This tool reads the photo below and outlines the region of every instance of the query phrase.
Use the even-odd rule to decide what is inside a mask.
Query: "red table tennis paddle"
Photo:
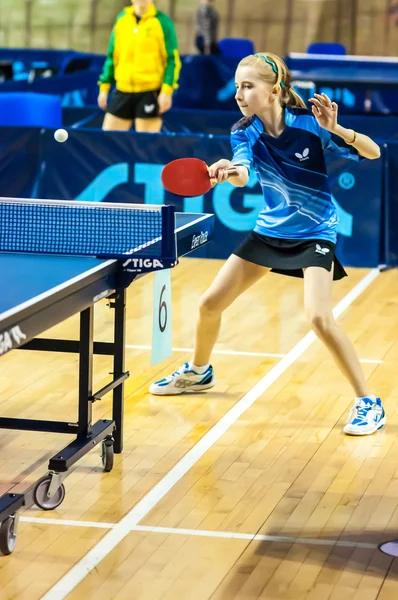
[[[208,167],[204,161],[194,158],[183,158],[172,161],[165,166],[162,172],[161,178],[165,189],[177,195],[188,197],[192,197],[202,195],[208,192],[211,188],[211,180],[209,176]],[[237,173],[236,169],[228,169],[228,172],[232,175]]]

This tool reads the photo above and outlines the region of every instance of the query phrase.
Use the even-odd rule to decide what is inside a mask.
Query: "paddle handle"
[[[236,167],[230,167],[232,168],[225,169],[225,171],[227,174],[227,179],[223,180],[225,181],[228,180],[230,176],[236,176],[238,175],[238,171]],[[217,180],[216,176],[215,178],[210,178],[212,179],[217,181]],[[216,184],[212,183],[212,187],[214,187],[214,185]]]
[[[236,167],[231,167],[233,168],[226,169],[227,174],[233,176],[238,175],[238,172]]]

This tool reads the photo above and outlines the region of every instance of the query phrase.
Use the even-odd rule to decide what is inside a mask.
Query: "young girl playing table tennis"
[[[351,385],[356,397],[344,430],[349,435],[371,435],[385,424],[385,415],[381,400],[373,395],[368,388],[358,358],[350,341],[334,321],[331,306],[331,282],[347,275],[335,254],[338,221],[327,178],[324,153],[327,149],[342,157],[358,160],[380,158],[380,148],[368,137],[338,125],[338,106],[324,94],[311,98],[312,110],[307,110],[304,103],[291,87],[291,75],[284,62],[274,54],[255,54],[242,59],[236,71],[236,100],[244,116],[233,129],[231,135],[233,160],[222,159],[208,168],[214,184],[228,181],[238,187],[248,184],[250,170],[254,168],[264,195],[265,205],[258,217],[254,230],[228,259],[200,301],[193,361],[183,365],[171,375],[151,385],[150,392],[159,395],[178,394],[186,391],[205,390],[214,386],[216,379],[209,359],[220,329],[222,312],[239,296],[269,271],[303,278],[305,309],[314,332],[326,346]],[[226,171],[234,167],[236,174],[232,175]]]

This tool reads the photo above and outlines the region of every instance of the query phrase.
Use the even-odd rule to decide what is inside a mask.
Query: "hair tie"
[[[272,68],[272,69],[277,76],[279,76],[279,73],[275,62],[271,60],[268,56],[261,54],[258,53],[254,55],[257,57],[263,58]],[[283,81],[280,81],[279,84],[281,88],[285,88],[285,85]]]

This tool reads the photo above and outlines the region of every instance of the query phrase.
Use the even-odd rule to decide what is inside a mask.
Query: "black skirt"
[[[313,266],[322,267],[330,271],[334,262],[334,272],[333,279],[338,280],[348,275],[335,255],[335,244],[329,241],[315,239],[307,240],[286,239],[270,237],[251,232],[238,248],[233,253],[245,260],[262,266],[271,268],[272,272],[295,277],[303,277],[303,269]]]

